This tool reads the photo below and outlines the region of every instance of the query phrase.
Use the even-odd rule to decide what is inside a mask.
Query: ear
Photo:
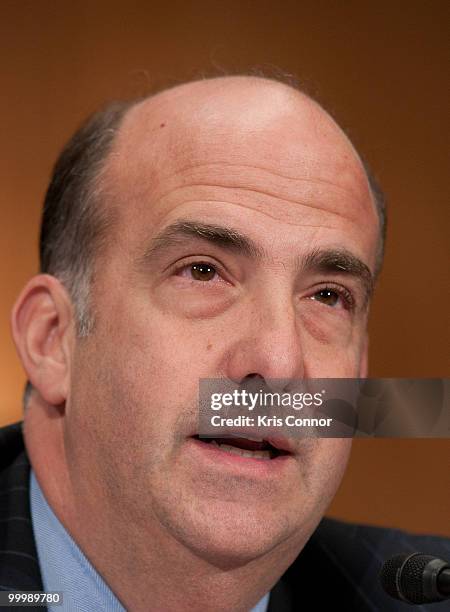
[[[368,355],[369,341],[369,337],[366,331],[365,334],[362,345],[361,352],[359,371],[359,378],[367,378],[368,374]]]
[[[20,358],[29,380],[48,404],[56,406],[65,402],[68,393],[70,374],[70,349],[73,336],[73,311],[70,298],[65,288],[55,277],[45,274],[41,274],[32,278],[22,291],[13,308],[11,319],[12,335]]]

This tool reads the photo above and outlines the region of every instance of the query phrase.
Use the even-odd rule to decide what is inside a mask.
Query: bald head
[[[163,91],[143,100],[113,105],[93,116],[70,141],[58,161],[45,201],[41,235],[41,270],[62,278],[73,298],[79,317],[81,335],[88,333],[92,322],[87,309],[87,296],[94,256],[109,242],[108,236],[115,221],[125,213],[132,199],[148,205],[150,199],[158,199],[176,175],[181,180],[187,168],[196,167],[194,179],[201,183],[208,167],[217,166],[217,181],[223,181],[224,189],[241,188],[243,182],[251,177],[250,189],[258,189],[258,180],[264,175],[269,188],[277,183],[283,197],[296,200],[295,187],[301,181],[322,181],[324,185],[339,177],[334,189],[352,193],[352,199],[364,199],[364,192],[369,192],[372,205],[377,211],[380,237],[374,271],[378,273],[382,258],[384,223],[384,207],[379,193],[375,193],[358,154],[345,134],[325,110],[308,96],[286,84],[260,77],[232,76],[189,82]],[[310,176],[315,168],[319,169],[315,177]]]
[[[213,160],[224,165],[241,162],[251,165],[257,151],[263,168],[276,162],[280,173],[294,177],[303,158],[314,158],[318,164],[327,159],[335,159],[334,172],[345,175],[348,167],[358,168],[362,189],[368,188],[368,180],[361,161],[351,142],[329,114],[311,98],[283,83],[257,77],[236,76],[204,80],[184,84],[162,92],[135,104],[126,115],[114,143],[109,162],[111,178],[115,172],[125,174],[129,171],[124,161],[133,157],[133,163],[140,154],[146,165],[144,173],[153,177],[166,175],[181,163],[204,164]]]

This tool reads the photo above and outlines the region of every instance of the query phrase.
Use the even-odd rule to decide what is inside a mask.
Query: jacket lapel
[[[0,430],[0,445],[2,449],[0,472],[0,590],[29,590],[42,591],[43,587],[34,539],[30,512],[29,489],[30,465],[24,449],[20,423]],[[11,463],[11,456],[15,458]]]

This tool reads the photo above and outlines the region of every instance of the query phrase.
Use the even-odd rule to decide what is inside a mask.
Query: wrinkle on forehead
[[[311,192],[309,205],[322,207],[323,202],[315,201],[322,193],[324,201],[333,200],[330,211],[337,212],[336,207],[342,207],[341,214],[355,216],[368,211],[374,222],[379,223],[363,166],[352,144],[330,116],[316,103],[303,94],[283,84],[255,77],[225,77],[185,84],[163,92],[138,104],[129,111],[121,127],[108,160],[105,179],[111,183],[120,201],[132,206],[134,201],[150,205],[172,190],[204,183],[234,189],[262,190],[288,202],[302,201],[304,205]]]

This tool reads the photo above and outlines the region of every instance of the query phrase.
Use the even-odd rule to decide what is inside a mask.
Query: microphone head
[[[443,567],[449,567],[446,563],[432,556],[416,552],[412,553],[399,554],[386,561],[381,570],[379,578],[384,590],[392,597],[414,604],[420,604],[441,601],[443,598],[437,590],[434,578]]]

